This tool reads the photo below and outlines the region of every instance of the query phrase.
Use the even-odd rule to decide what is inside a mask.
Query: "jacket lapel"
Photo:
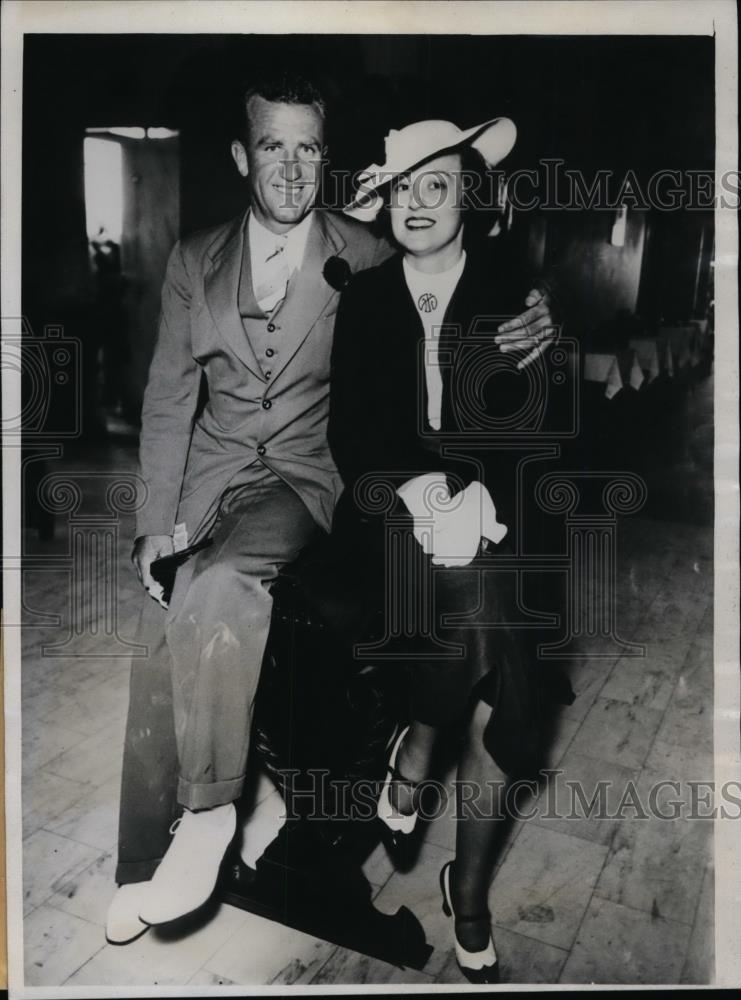
[[[223,242],[216,241],[208,251],[213,263],[205,278],[205,296],[213,321],[235,354],[257,377],[264,381],[264,377],[243,325],[239,310],[239,287],[242,270],[243,255],[249,255],[249,241],[245,215],[232,228]],[[245,279],[251,283],[250,268],[245,267]],[[250,298],[254,298],[251,288],[245,290]]]
[[[324,265],[330,257],[340,255],[347,245],[339,231],[323,213],[316,210],[308,236],[301,267],[291,277],[286,298],[273,315],[280,328],[281,349],[280,354],[281,360],[274,370],[273,381],[290,362],[300,348],[337,291],[330,286],[323,275]]]
[[[384,285],[379,296],[384,304],[384,310],[388,316],[387,330],[391,331],[390,339],[394,360],[394,377],[400,388],[400,394],[410,400],[409,408],[414,412],[415,426],[427,428],[427,414],[428,398],[425,368],[425,354],[424,327],[406,281],[403,268],[403,253],[398,253],[381,265],[385,273]]]

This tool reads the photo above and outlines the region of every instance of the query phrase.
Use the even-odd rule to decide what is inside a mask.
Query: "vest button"
[[[269,370],[264,373],[266,380],[268,380],[271,378],[272,372]]]
[[[264,445],[259,445],[256,450],[258,456],[264,456],[266,452],[266,449]]]
[[[270,334],[274,332],[276,328],[274,323],[270,322],[267,326],[267,330]]]
[[[265,353],[268,358],[273,357],[275,353],[274,349],[270,348],[267,348]]]
[[[272,402],[268,399],[266,399],[262,401],[262,407],[264,410],[268,410],[272,407]]]

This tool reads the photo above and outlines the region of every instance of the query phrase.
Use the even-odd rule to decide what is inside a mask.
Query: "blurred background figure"
[[[124,289],[124,279],[122,273],[120,243],[112,239],[105,227],[101,226],[97,234],[90,242],[96,285],[96,311],[101,343],[100,362],[101,403],[105,410],[116,416],[121,416],[124,396],[123,385],[123,374],[130,355],[124,313],[123,293]]]

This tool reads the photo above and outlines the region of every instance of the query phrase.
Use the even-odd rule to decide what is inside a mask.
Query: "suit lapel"
[[[286,298],[273,316],[280,328],[281,349],[280,354],[281,361],[274,369],[273,381],[297,353],[313,328],[319,316],[337,293],[328,283],[323,275],[323,268],[328,258],[341,254],[347,244],[341,234],[321,212],[315,212],[307,239],[302,265],[291,277]]]
[[[213,321],[237,357],[260,379],[265,379],[244,328],[239,309],[239,288],[243,256],[248,260],[249,248],[248,230],[245,215],[234,227],[223,244],[214,246],[212,253],[212,266],[205,276],[205,296]],[[250,284],[249,288],[243,290],[249,298],[254,299],[251,284],[250,267],[245,267],[245,278]]]

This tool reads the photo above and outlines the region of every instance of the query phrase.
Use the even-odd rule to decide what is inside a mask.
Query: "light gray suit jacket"
[[[280,348],[269,381],[265,378],[246,333],[237,303],[243,255],[248,253],[246,216],[180,240],[172,250],[163,289],[159,330],[143,404],[139,467],[147,488],[147,499],[137,515],[137,535],[172,534],[176,524],[185,523],[189,543],[209,529],[208,517],[229,482],[245,468],[261,460],[298,493],[319,525],[328,530],[342,485],[327,444],[330,353],[339,294],[323,277],[325,261],[334,256],[344,259],[353,272],[376,265],[391,253],[389,245],[373,236],[364,225],[337,214],[315,211],[300,271],[293,276],[280,311]],[[197,412],[202,372],[208,383],[208,402]]]

